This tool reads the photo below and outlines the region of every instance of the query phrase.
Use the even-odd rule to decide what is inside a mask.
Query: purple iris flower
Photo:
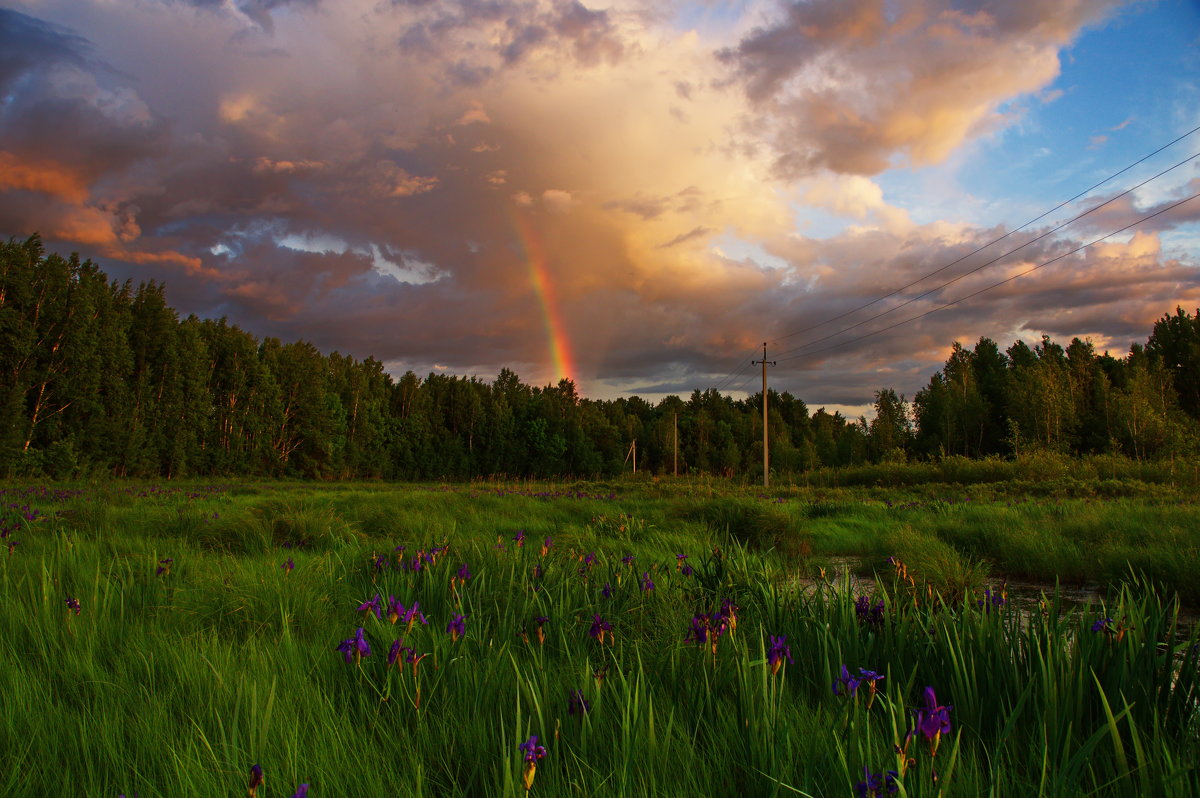
[[[403,605],[393,596],[389,595],[388,600],[387,614],[389,621],[393,624],[397,623],[399,619],[403,616],[406,611]]]
[[[1103,632],[1108,630],[1113,622],[1113,618],[1099,618],[1091,627],[1091,632]]]
[[[419,602],[414,601],[413,605],[405,612],[403,616],[404,620],[410,629],[418,621],[426,626],[428,622],[425,616],[419,612]]]
[[[156,570],[156,576],[163,575],[169,575],[173,561],[173,558],[166,558],[159,561],[159,565]]]
[[[344,654],[345,660],[348,664],[359,660],[363,657],[371,655],[371,650],[369,644],[366,640],[363,627],[359,627],[354,637],[344,640],[337,646],[336,650]]]
[[[547,751],[544,747],[537,744],[538,736],[532,735],[523,743],[519,744],[518,749],[523,752],[523,760],[527,763],[533,763],[547,755]]]
[[[361,604],[357,607],[357,612],[361,613],[364,618],[369,614],[373,612],[377,618],[382,619],[381,598],[378,592],[373,598],[368,601]]]
[[[898,773],[894,770],[890,770],[883,773],[872,773],[868,767],[864,767],[864,774],[865,780],[855,785],[856,795],[860,798],[868,798],[880,796],[887,794],[895,794],[898,790]]]
[[[684,639],[684,643],[690,643],[702,644],[707,641],[708,633],[709,616],[705,614],[696,614],[691,620],[691,626],[688,633]]]
[[[687,577],[693,575],[693,569],[690,565],[685,563],[682,567],[680,571],[683,576]]]
[[[590,710],[590,703],[584,698],[582,689],[576,689],[571,691],[569,699],[569,714],[573,715],[577,714],[582,716]]]
[[[611,638],[612,625],[606,621],[598,614],[594,614],[594,618],[589,631],[589,635],[602,644],[609,638]]]
[[[644,572],[641,579],[641,589],[644,593],[655,589],[655,586],[653,582],[650,578],[648,572]]]
[[[393,641],[388,653],[386,662],[389,667],[394,664],[396,664],[400,657],[399,656],[402,650],[402,639],[398,639]]]
[[[452,619],[446,628],[446,632],[451,635],[453,641],[457,641],[458,638],[465,635],[465,616],[461,614],[456,614]]]
[[[868,596],[860,596],[856,602],[855,609],[857,618],[860,623],[876,626],[882,624],[883,620],[883,615],[885,607],[883,599],[879,599],[873,606]]]
[[[519,547],[523,547],[526,535],[524,530],[519,530],[513,538],[513,540],[517,545]]]
[[[456,576],[460,580],[464,582],[471,578],[472,575],[466,563],[464,563],[457,572]]]
[[[259,764],[254,764],[251,768],[248,789],[249,798],[253,798],[256,796],[257,788],[264,783],[263,771]]]
[[[992,593],[989,587],[984,589],[984,598],[977,600],[976,604],[986,612],[990,612],[993,609],[997,609],[1005,604],[1005,598],[1003,592]]]
[[[68,611],[69,612],[73,611],[78,616],[81,612],[81,606],[77,598],[69,597],[65,600]]]
[[[549,617],[543,616],[537,616],[533,619],[536,625],[536,633],[539,644],[544,644],[545,640],[545,635],[544,624],[550,621]]]
[[[771,667],[772,675],[777,674],[781,667],[785,657],[790,662],[795,663],[790,652],[790,647],[786,645],[786,636],[770,636],[771,644],[767,652],[768,663]]]
[[[622,563],[631,568],[633,567],[633,563],[635,559],[634,555],[630,553],[626,555],[622,558]]]
[[[610,599],[613,593],[613,589],[610,582],[606,582],[601,591],[602,596],[606,599]]]
[[[861,681],[858,678],[851,676],[845,664],[842,664],[840,670],[840,676],[833,681],[832,686],[832,691],[835,696],[840,696],[845,695],[854,697]]]
[[[298,788],[291,798],[307,798],[308,794],[309,785],[306,783],[302,783]]]
[[[925,708],[916,711],[916,729],[922,733],[931,743],[931,754],[935,754],[941,734],[949,732],[952,727],[949,714],[953,707],[940,705],[937,702],[937,698],[933,686],[927,686],[924,692]]]
[[[281,567],[285,574],[289,574],[295,567],[293,559],[290,556],[282,565]]]

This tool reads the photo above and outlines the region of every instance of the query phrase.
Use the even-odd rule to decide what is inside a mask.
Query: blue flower
[[[371,655],[371,650],[369,644],[366,640],[363,627],[359,627],[354,637],[342,641],[335,649],[344,654],[346,663],[357,662],[363,657]]]
[[[790,662],[795,663],[790,652],[790,647],[786,645],[786,636],[770,636],[771,644],[767,653],[768,662],[771,668],[772,675],[776,675],[781,668],[785,657]]]

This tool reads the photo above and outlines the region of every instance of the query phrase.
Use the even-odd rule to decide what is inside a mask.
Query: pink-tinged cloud
[[[1111,2],[952,3],[935,0],[778,3],[755,27],[744,19],[717,34],[676,30],[657,6],[626,0],[604,9],[560,0],[268,2],[40,0],[1,14],[0,84],[7,96],[0,136],[0,233],[23,236],[40,229],[52,245],[98,259],[117,276],[160,279],[181,312],[224,317],[252,331],[422,371],[438,366],[488,376],[507,366],[534,383],[570,374],[596,393],[670,382],[702,389],[740,365],[764,339],[795,350],[776,378],[813,403],[858,404],[886,381],[910,395],[945,355],[949,341],[1090,333],[1115,343],[1146,337],[1147,323],[1197,292],[1196,254],[1170,243],[1197,223],[1200,212],[1187,205],[1162,214],[1127,241],[1098,246],[883,336],[853,339],[1030,268],[1152,208],[1167,207],[1163,198],[1117,201],[1084,222],[943,289],[927,281],[865,313],[853,310],[960,257],[1006,231],[959,218],[919,223],[873,176],[894,163],[936,163],[986,133],[1020,122],[1013,101],[1030,96],[1052,103],[1061,54],[1087,25],[1104,24]],[[788,335],[845,312],[845,321],[802,335]],[[843,333],[838,330],[889,307],[896,312]],[[988,256],[981,253],[944,276],[962,276]],[[819,214],[836,222],[819,233],[807,220]],[[537,235],[522,237],[514,213]]]

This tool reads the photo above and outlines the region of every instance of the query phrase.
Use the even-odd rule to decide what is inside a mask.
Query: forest
[[[91,261],[46,252],[39,235],[0,243],[0,475],[7,477],[185,477],[238,476],[413,480],[489,477],[606,477],[631,468],[630,446],[635,440],[638,471],[753,477],[762,473],[761,393],[739,400],[710,389],[650,403],[638,397],[598,400],[581,397],[570,379],[542,387],[527,385],[506,368],[492,381],[439,374],[390,376],[380,361],[322,352],[306,341],[261,340],[223,319],[182,318],[167,304],[162,283],[117,283]],[[946,456],[1007,458],[1038,450],[1066,455],[1115,454],[1141,461],[1196,455],[1200,441],[1200,317],[1176,308],[1155,323],[1147,341],[1120,357],[1098,353],[1091,342],[1074,337],[1066,347],[1046,337],[1032,347],[1020,340],[1005,349],[986,337],[969,347],[955,343],[948,360],[910,401],[890,388],[876,390],[874,417],[853,419],[808,406],[790,393],[769,392],[771,471],[786,474],[827,467],[937,459]]]

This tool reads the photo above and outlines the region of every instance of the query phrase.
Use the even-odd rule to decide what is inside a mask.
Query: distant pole
[[[752,361],[752,365],[762,363],[762,398],[763,420],[763,489],[769,488],[769,445],[768,422],[768,410],[767,365],[776,365],[776,361],[767,361],[767,343],[763,342],[763,361]]]
[[[674,450],[673,471],[673,475],[677,477],[678,475],[678,442],[677,419],[677,412],[673,414],[673,428]]]

